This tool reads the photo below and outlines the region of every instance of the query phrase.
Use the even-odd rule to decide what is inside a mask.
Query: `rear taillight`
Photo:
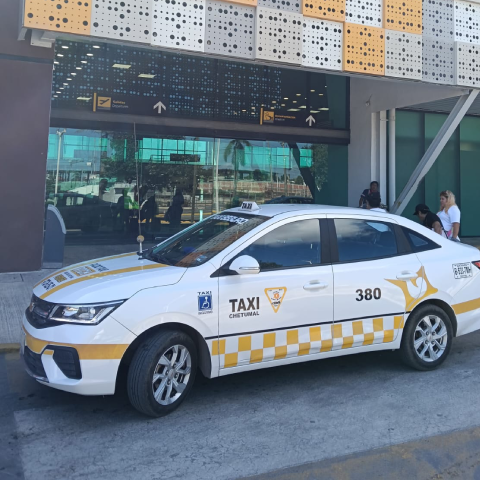
[[[476,267],[480,269],[480,261],[475,261],[473,262],[472,262]]]

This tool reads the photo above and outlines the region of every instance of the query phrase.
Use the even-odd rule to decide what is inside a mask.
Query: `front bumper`
[[[84,395],[106,395],[114,393],[118,368],[123,355],[136,336],[111,317],[105,319],[98,325],[93,326],[71,325],[63,325],[51,328],[35,329],[24,316],[21,342],[21,353],[24,360],[27,373],[40,382],[57,389]]]

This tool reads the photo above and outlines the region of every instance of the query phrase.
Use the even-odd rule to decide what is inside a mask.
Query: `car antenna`
[[[137,193],[138,215],[137,214],[138,222],[138,232],[137,241],[139,244],[139,251],[136,253],[143,259],[143,246],[144,238],[142,234],[141,225],[141,219],[140,196],[140,184],[139,177],[138,154],[137,144],[136,127],[136,122],[133,122],[134,136],[134,147],[136,174],[136,189]]]

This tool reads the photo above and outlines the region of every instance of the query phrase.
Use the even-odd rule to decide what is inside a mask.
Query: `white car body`
[[[266,221],[221,251],[204,264],[189,268],[162,265],[130,253],[83,262],[63,269],[49,276],[34,287],[34,295],[40,299],[62,305],[89,304],[122,300],[127,300],[97,325],[63,324],[46,328],[37,328],[24,316],[22,343],[41,360],[46,376],[34,375],[40,382],[59,389],[85,395],[114,394],[120,362],[142,337],[166,325],[176,325],[190,334],[198,344],[200,369],[208,378],[245,371],[349,354],[400,348],[403,329],[411,312],[424,302],[434,302],[448,312],[458,337],[480,328],[480,269],[471,263],[480,260],[480,252],[472,247],[452,242],[414,222],[392,214],[370,212],[358,209],[312,205],[266,205],[247,214],[268,217]],[[397,232],[395,225],[415,231],[437,244],[438,248],[417,253],[409,252],[378,259],[329,263],[261,272],[255,275],[215,275],[221,267],[267,233],[287,224],[308,219],[322,220],[321,248],[327,248],[327,232],[330,251],[324,254],[333,258],[334,242],[330,219],[366,220],[370,222],[384,222]],[[55,347],[69,347],[77,350],[81,371],[81,379],[67,378],[54,359]],[[223,212],[233,215],[246,211],[238,208]],[[471,265],[459,273],[459,264]]]

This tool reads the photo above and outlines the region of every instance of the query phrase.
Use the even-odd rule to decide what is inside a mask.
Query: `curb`
[[[11,353],[18,352],[20,349],[20,344],[18,343],[0,343],[0,353]]]

